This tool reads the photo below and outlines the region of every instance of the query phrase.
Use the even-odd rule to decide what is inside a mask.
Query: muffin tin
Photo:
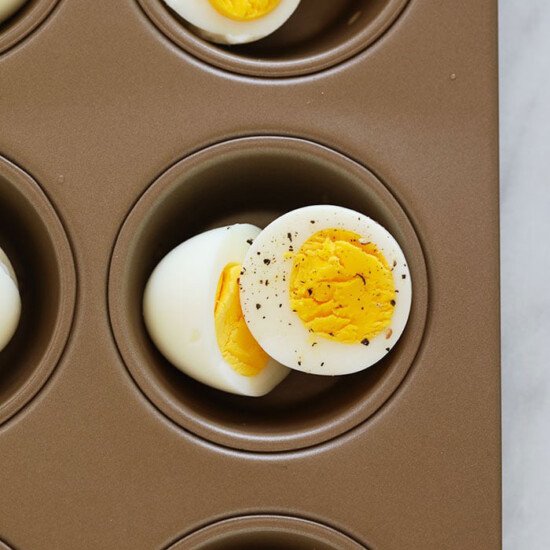
[[[495,0],[435,3],[424,0],[304,0],[291,22],[265,41],[230,49],[202,41],[159,0],[123,0],[98,4],[74,0],[31,0],[21,12],[0,27],[0,244],[13,260],[20,281],[24,308],[20,329],[0,360],[0,549],[212,549],[247,548],[400,550],[404,549],[500,548],[500,460],[496,6]],[[259,399],[231,396],[198,384],[167,364],[148,339],[141,316],[141,295],[150,270],[167,251],[186,238],[208,228],[245,220],[262,226],[289,209],[316,203],[340,204],[364,212],[387,227],[399,241],[409,261],[413,283],[413,310],[403,339],[381,363],[356,375],[330,379],[294,373],[272,393]]]

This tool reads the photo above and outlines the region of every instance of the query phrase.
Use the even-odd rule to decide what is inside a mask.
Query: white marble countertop
[[[503,478],[504,550],[550,550],[550,162],[550,0],[500,0],[501,176],[502,353],[503,429]]]

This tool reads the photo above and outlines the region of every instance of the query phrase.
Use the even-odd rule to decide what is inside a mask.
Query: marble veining
[[[501,172],[502,360],[503,424],[503,490],[504,550],[549,550],[550,543],[550,2],[546,0],[500,0],[500,7]]]

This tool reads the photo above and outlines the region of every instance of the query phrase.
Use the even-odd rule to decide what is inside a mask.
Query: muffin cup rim
[[[312,75],[342,64],[365,51],[379,40],[401,17],[413,0],[386,0],[387,4],[367,27],[337,46],[317,54],[303,56],[299,59],[287,61],[269,61],[243,57],[231,52],[225,51],[197,36],[180,22],[162,0],[135,0],[146,18],[172,43],[198,61],[217,69],[244,76],[264,78],[288,78]]]
[[[54,206],[38,182],[24,170],[8,159],[0,156],[0,176],[16,189],[17,193],[25,200],[41,221],[46,231],[55,255],[54,261],[58,269],[59,281],[59,299],[57,303],[56,324],[52,331],[50,339],[39,361],[35,366],[31,375],[9,399],[0,404],[0,426],[7,422],[32,401],[44,387],[60,361],[70,337],[76,308],[77,278],[73,252],[68,236],[61,220]]]
[[[150,184],[133,205],[125,217],[115,242],[109,269],[108,307],[114,339],[124,366],[139,389],[155,408],[180,428],[204,441],[226,448],[245,452],[272,453],[299,451],[331,442],[363,424],[388,402],[402,384],[415,361],[424,339],[428,313],[428,278],[425,258],[420,239],[406,212],[386,185],[366,167],[341,153],[326,146],[302,138],[260,135],[238,138],[214,144],[191,154],[172,165]],[[216,424],[204,418],[167,395],[151,376],[147,365],[140,359],[139,352],[132,342],[132,334],[125,320],[125,306],[121,297],[122,283],[126,275],[126,265],[134,237],[144,213],[175,185],[182,174],[191,172],[205,161],[221,153],[235,153],[243,149],[243,145],[255,153],[272,148],[310,155],[316,158],[321,158],[357,175],[368,176],[371,182],[375,182],[390,207],[407,222],[409,238],[416,249],[414,257],[407,257],[413,280],[413,303],[408,325],[418,324],[418,333],[409,347],[407,360],[400,360],[398,365],[379,383],[368,401],[368,406],[352,407],[336,418],[308,430],[289,431],[282,435],[251,435]]]

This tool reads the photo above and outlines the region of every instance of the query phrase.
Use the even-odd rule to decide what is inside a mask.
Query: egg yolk
[[[390,326],[396,303],[396,291],[391,267],[374,243],[368,242],[353,232],[340,229],[326,229],[313,234],[293,257],[293,264],[290,280],[290,295],[291,307],[312,334],[343,343],[361,343],[368,345],[369,341]]]
[[[242,266],[236,263],[231,263],[225,267],[219,279],[216,296],[214,312],[216,335],[219,348],[225,361],[239,374],[245,376],[254,376],[258,374],[266,367],[269,357],[259,345],[250,332],[243,316],[240,300],[239,282]]]
[[[249,21],[261,18],[272,12],[279,4],[281,0],[209,0],[211,5],[221,14],[224,16],[237,21]]]

